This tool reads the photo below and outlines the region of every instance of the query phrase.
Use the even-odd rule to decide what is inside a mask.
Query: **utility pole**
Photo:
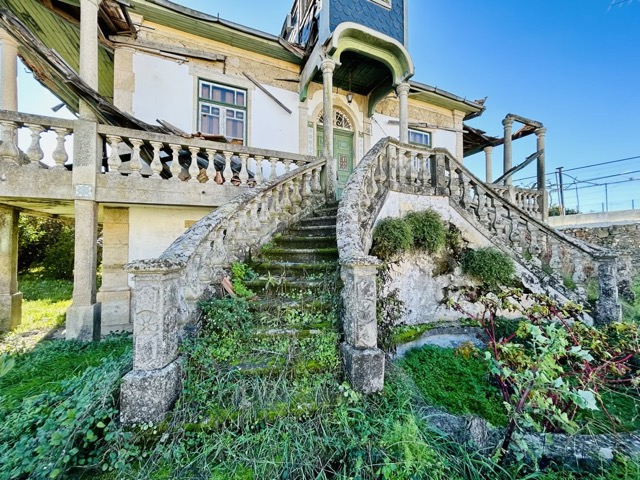
[[[577,205],[576,208],[578,215],[580,212],[579,193],[578,185],[577,183],[575,184],[576,200]]]
[[[565,215],[565,203],[564,199],[563,182],[563,172],[562,174],[563,167],[557,167],[558,184],[559,190],[559,194],[561,215]]]
[[[605,188],[605,194],[606,212],[610,211],[609,210],[608,193],[608,184],[606,183],[604,184]]]

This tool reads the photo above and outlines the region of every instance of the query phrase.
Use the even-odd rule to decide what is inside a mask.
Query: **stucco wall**
[[[399,262],[392,264],[390,271],[390,281],[384,287],[385,294],[397,289],[399,299],[403,302],[406,310],[400,322],[407,324],[417,324],[444,321],[454,321],[464,316],[442,303],[449,289],[451,296],[456,296],[455,291],[461,287],[473,285],[474,281],[463,274],[459,267],[450,273],[438,274],[442,269],[442,264],[446,259],[444,255],[411,252],[404,255]],[[455,225],[459,230],[463,240],[469,248],[500,247],[496,245],[457,211],[451,208],[447,197],[424,196],[393,192],[389,192],[384,204],[377,217],[376,224],[386,217],[402,217],[410,212],[431,209],[437,212],[445,223]],[[529,290],[540,293],[546,290],[556,298],[565,299],[560,293],[550,287],[543,287],[533,274],[523,265],[515,261],[516,275]],[[477,313],[477,307],[467,302],[463,305],[468,312]],[[506,317],[512,315],[507,312],[503,312]]]
[[[207,214],[212,209],[202,208],[164,208],[142,207],[129,207],[129,262],[137,260],[155,258],[162,254],[171,243],[187,230],[187,228]]]

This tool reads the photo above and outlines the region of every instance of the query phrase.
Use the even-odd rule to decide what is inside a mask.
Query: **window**
[[[431,133],[409,129],[409,143],[417,145],[428,146],[426,147],[431,147]]]
[[[199,80],[199,104],[200,120],[199,129],[203,134],[221,135],[245,143],[246,137],[247,94],[245,90]]]

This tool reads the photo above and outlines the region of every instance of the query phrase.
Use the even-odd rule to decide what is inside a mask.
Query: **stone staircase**
[[[264,246],[247,263],[256,274],[255,278],[243,281],[244,285],[257,295],[250,301],[251,309],[264,317],[264,324],[256,327],[253,333],[256,338],[287,339],[295,338],[306,339],[316,336],[332,336],[336,341],[339,337],[337,302],[341,285],[338,273],[338,252],[336,242],[336,217],[338,204],[331,204],[317,209],[309,216],[292,225],[270,243]],[[241,368],[247,373],[265,373],[265,366],[269,366],[266,371],[278,371],[282,366],[279,358],[262,358],[258,362],[248,358]],[[304,365],[300,368],[320,373],[326,369],[315,365]],[[298,363],[304,364],[304,359],[298,359]]]

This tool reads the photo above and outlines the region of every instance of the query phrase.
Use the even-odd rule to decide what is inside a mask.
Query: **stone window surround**
[[[251,112],[251,108],[255,86],[254,84],[244,77],[239,77],[223,74],[213,69],[191,64],[189,67],[189,73],[193,78],[193,132],[198,131],[200,124],[199,119],[200,115],[199,104],[199,84],[201,80],[238,89],[242,89],[246,91],[246,103],[245,136],[244,146],[252,146],[251,141],[252,136],[251,121],[252,116]]]

